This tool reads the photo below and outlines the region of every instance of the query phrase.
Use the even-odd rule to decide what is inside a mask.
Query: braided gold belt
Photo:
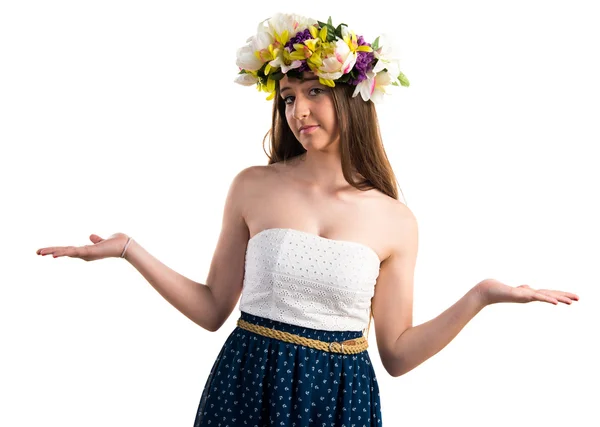
[[[308,338],[286,332],[273,329],[253,324],[239,318],[237,324],[240,328],[265,336],[277,339],[286,342],[297,344],[316,349],[334,353],[355,354],[362,352],[368,348],[368,341],[364,336],[354,339],[348,340],[341,342],[326,342]]]

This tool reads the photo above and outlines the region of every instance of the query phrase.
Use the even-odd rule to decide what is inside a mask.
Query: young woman
[[[197,283],[168,268],[125,234],[117,233],[106,239],[91,234],[93,244],[80,247],[50,247],[37,250],[38,255],[68,256],[89,260],[121,256],[131,263],[171,304],[206,330],[217,331],[229,317],[238,302],[241,313],[237,326],[225,342],[211,370],[198,406],[194,426],[368,426],[383,425],[377,380],[367,350],[368,329],[373,316],[380,358],[387,373],[396,377],[405,374],[444,348],[481,309],[493,303],[538,301],[569,304],[579,297],[569,292],[533,289],[525,285],[511,287],[490,278],[478,283],[456,303],[434,319],[417,326],[412,326],[413,280],[418,244],[417,221],[409,208],[398,200],[396,181],[379,134],[374,100],[382,96],[390,85],[408,86],[408,81],[377,40],[369,44],[346,28],[294,15],[276,15],[259,26],[258,32],[238,53],[239,83],[255,85],[273,100],[270,159],[267,166],[253,166],[240,171],[231,184],[225,206],[222,229],[205,284]]]

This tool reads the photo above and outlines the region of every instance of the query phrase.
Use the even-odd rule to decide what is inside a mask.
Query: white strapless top
[[[243,286],[239,309],[250,314],[309,328],[332,331],[362,331],[368,326],[371,302],[380,267],[379,257],[373,249],[361,243],[326,238],[314,234],[287,228],[270,228],[260,232],[250,239],[247,246]]]

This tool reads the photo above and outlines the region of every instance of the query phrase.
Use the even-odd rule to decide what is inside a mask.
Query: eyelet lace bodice
[[[330,239],[313,234],[288,228],[270,228],[260,232],[249,240],[246,253],[244,281],[239,310],[255,315],[300,326],[331,331],[361,331],[368,326],[371,302],[380,266],[379,257],[373,249],[361,243]]]

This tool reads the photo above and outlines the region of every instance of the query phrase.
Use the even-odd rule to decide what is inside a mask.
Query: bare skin
[[[412,282],[403,282],[392,274],[386,274],[386,261],[391,266],[392,254],[398,254],[397,243],[405,241],[403,225],[411,222],[411,213],[405,205],[375,189],[362,192],[348,185],[332,190],[324,191],[312,185],[309,177],[304,175],[301,161],[296,160],[285,164],[252,167],[254,178],[248,181],[239,201],[244,207],[243,238],[245,242],[261,231],[271,228],[290,228],[332,239],[358,242],[370,247],[379,255],[382,265],[373,300],[373,314],[378,348],[383,365],[391,376],[399,376],[411,370],[438,352],[449,343],[476,314],[487,305],[503,302],[523,303],[538,302],[570,304],[580,298],[573,293],[546,289],[534,289],[524,284],[514,288],[494,279],[485,279],[475,285],[464,297],[438,317],[418,326],[412,326]],[[128,237],[125,233],[116,233],[105,239],[93,234],[89,237],[93,245],[42,248],[37,251],[38,255],[67,256],[90,261],[110,257],[120,257]],[[211,301],[205,302],[204,311],[212,310],[216,313],[211,320],[197,321],[200,317],[181,310],[200,325],[211,331],[217,330],[231,313],[241,294],[241,285],[232,290],[216,284],[219,258],[215,255],[207,283],[212,284]],[[160,293],[178,308],[179,304],[165,292],[157,287]],[[127,252],[140,250],[134,240]],[[409,269],[408,274],[412,280],[413,270]],[[228,302],[221,295],[230,295]],[[240,253],[245,252],[245,246],[240,249]],[[371,218],[367,223],[363,218]]]
[[[418,229],[416,219],[407,206],[375,189],[361,191],[348,184],[343,177],[340,159],[339,133],[326,87],[313,80],[298,82],[284,77],[281,84],[287,88],[282,94],[286,104],[286,118],[293,133],[306,150],[304,155],[279,164],[249,167],[236,176],[230,188],[225,206],[222,229],[205,285],[195,282],[170,269],[144,250],[136,241],[132,240],[125,256],[164,297],[190,319],[211,332],[217,330],[230,315],[242,292],[245,253],[249,239],[267,228],[289,228],[331,239],[357,242],[372,248],[380,258],[380,270],[372,303],[378,350],[384,367],[391,376],[399,376],[411,370],[444,348],[478,312],[488,305],[502,302],[525,303],[536,301],[554,304],[570,304],[580,298],[573,293],[546,289],[533,289],[525,284],[513,287],[494,279],[486,279],[479,282],[454,304],[438,316],[422,324],[413,326],[413,284],[418,245]],[[128,237],[125,233],[116,233],[105,239],[93,234],[89,237],[93,245],[41,248],[36,254],[79,258],[89,261],[110,257],[120,257]],[[306,124],[314,128],[309,132],[301,130]]]
[[[251,237],[263,230],[271,228],[290,228],[306,232],[330,239],[352,241],[364,244],[370,247],[378,254],[381,261],[389,255],[389,243],[386,237],[393,206],[400,203],[375,189],[361,191],[347,184],[335,189],[324,190],[312,185],[304,176],[300,166],[303,162],[296,160],[285,164],[274,164],[263,168],[261,181],[265,184],[255,186],[256,190],[253,194],[249,194],[246,212],[246,223]],[[370,218],[370,222],[365,222],[363,218]]]

